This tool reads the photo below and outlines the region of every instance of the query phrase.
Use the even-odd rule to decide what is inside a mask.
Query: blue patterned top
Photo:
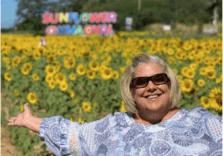
[[[39,137],[56,156],[72,156],[76,155],[87,156],[222,156],[222,118],[212,114],[202,107],[198,107],[191,110],[182,109],[171,118],[163,122],[153,125],[148,125],[138,124],[130,114],[125,112],[117,112],[113,115],[110,114],[99,120],[88,123],[80,124],[82,123],[73,122],[60,116],[51,116],[53,117],[43,119],[40,126]]]

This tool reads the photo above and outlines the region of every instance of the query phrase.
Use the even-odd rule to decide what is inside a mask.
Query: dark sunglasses
[[[150,80],[156,85],[159,85],[167,83],[169,80],[168,76],[166,75],[168,74],[162,73],[161,74],[157,74],[150,77],[137,77],[133,79],[130,86],[136,88],[143,88],[147,86]]]

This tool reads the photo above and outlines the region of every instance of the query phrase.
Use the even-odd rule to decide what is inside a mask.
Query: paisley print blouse
[[[44,118],[41,123],[39,134],[40,139],[45,142],[46,146],[57,156],[113,156],[222,156],[222,118],[212,114],[203,107],[199,107],[191,110],[182,109],[171,118],[163,122],[153,125],[144,125],[136,123],[132,116],[128,113],[124,112],[117,112],[113,115],[110,114],[99,120],[83,124],[71,121],[60,116],[53,116],[49,118]]]

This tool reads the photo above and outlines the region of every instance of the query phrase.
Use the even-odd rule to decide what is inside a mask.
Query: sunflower
[[[25,62],[27,59],[26,55],[22,55],[21,57],[21,61]]]
[[[27,98],[29,102],[29,103],[34,104],[37,102],[37,97],[35,93],[31,93],[31,91],[27,96]]]
[[[178,70],[176,68],[174,69],[172,70],[177,74],[178,74]]]
[[[11,68],[10,64],[9,66],[8,64],[6,67],[7,70],[10,70]]]
[[[3,57],[2,59],[6,64],[10,64],[10,59],[7,57]]]
[[[46,54],[46,50],[45,47],[42,46],[38,48],[38,51],[42,54],[40,55]]]
[[[87,69],[85,65],[83,64],[79,64],[77,67],[76,71],[78,75],[84,75],[86,73]]]
[[[105,80],[107,80],[111,78],[112,77],[112,73],[113,73],[112,69],[108,67],[106,67],[102,69],[101,72],[101,77]]]
[[[20,94],[19,90],[15,89],[14,92],[15,95],[17,96],[21,95]]]
[[[196,63],[191,63],[189,66],[191,69],[196,70],[198,66],[198,64]]]
[[[90,112],[91,110],[91,106],[90,102],[84,102],[82,103],[82,107],[84,111],[85,112]]]
[[[47,56],[47,61],[49,64],[49,62],[53,63],[57,61],[56,56],[50,54],[50,55]]]
[[[211,100],[211,107],[218,111],[221,111],[222,109],[222,90],[221,92],[220,88],[213,88],[210,93],[209,96],[209,97]]]
[[[15,56],[12,60],[12,65],[13,67],[17,67],[21,61],[20,57],[19,56]]]
[[[214,68],[207,68],[206,74],[209,79],[215,79],[216,77],[216,72]]]
[[[88,70],[87,73],[87,77],[90,79],[94,79],[96,75],[96,73],[94,71],[90,70]]]
[[[12,77],[10,73],[6,72],[4,75],[5,80],[10,81],[12,80]]]
[[[99,69],[99,64],[96,60],[92,60],[89,64],[89,68],[94,71],[98,71]]]
[[[75,58],[73,57],[64,57],[63,62],[64,60],[64,66],[66,69],[70,69],[74,67],[75,65]]]
[[[207,57],[205,57],[204,62],[206,65],[210,65],[209,64],[211,61],[210,57],[208,55]]]
[[[46,75],[45,80],[48,84],[49,83],[52,81],[54,81],[54,79],[53,75]]]
[[[215,81],[217,84],[221,82],[222,82],[222,77],[220,75],[220,77],[215,80]]]
[[[59,72],[61,68],[61,65],[59,61],[56,61],[54,62],[56,67],[56,72]]]
[[[203,58],[201,57],[196,57],[195,59],[196,63],[201,64],[203,62]]]
[[[52,65],[47,65],[45,69],[45,71],[47,74],[48,75],[54,75],[56,72],[56,67]]]
[[[32,68],[32,64],[29,62],[28,62],[24,64],[23,67],[24,68],[28,70],[29,72]]]
[[[78,120],[79,123],[80,121],[83,125],[84,122],[85,121],[80,118],[82,117],[79,117]]]
[[[23,75],[27,75],[29,72],[29,70],[23,67],[21,68],[21,72]]]
[[[186,93],[193,96],[197,93],[198,89],[196,88],[192,88],[190,92],[188,92]]]
[[[190,60],[194,60],[195,58],[195,54],[192,52],[190,52],[188,56]]]
[[[69,97],[72,98],[75,96],[75,92],[71,90],[69,90],[68,93],[69,93]]]
[[[200,100],[201,101],[201,105],[205,108],[208,109],[210,106],[210,101],[207,97],[203,96],[202,96]]]
[[[73,73],[72,72],[69,76],[69,79],[73,81],[76,80],[76,75]]]
[[[33,57],[35,60],[39,60],[41,57],[41,53],[37,50],[36,49],[33,53]]]
[[[68,84],[65,82],[61,82],[59,86],[60,90],[62,91],[66,91],[68,88]]]
[[[51,81],[48,83],[48,87],[51,89],[53,89],[57,86],[56,85],[55,81]]]
[[[187,72],[189,68],[185,66],[181,69],[181,74],[186,77],[187,76]]]
[[[73,122],[74,122],[74,120],[71,116],[70,121]]]
[[[173,55],[174,54],[174,50],[171,48],[170,47],[167,51],[167,52],[169,55]]]
[[[182,91],[189,92],[193,89],[194,82],[192,81],[194,80],[188,79],[184,79],[186,80],[182,81],[182,87],[181,85]]]
[[[188,78],[192,78],[190,79],[194,78],[195,74],[195,71],[191,69],[187,69],[186,76]]]
[[[203,75],[201,76],[206,75],[206,71],[207,71],[206,67],[201,67],[199,71],[200,75]]]
[[[126,63],[127,66],[131,64],[131,59],[129,58],[127,58]]]
[[[24,110],[24,105],[22,104],[20,104],[20,111],[23,112]]]
[[[167,63],[168,62],[170,64],[174,64],[172,65],[176,64],[176,61],[174,57],[168,57]]]
[[[218,58],[218,62],[217,63],[218,65],[222,65],[222,56]]]
[[[124,101],[122,101],[121,104],[120,111],[127,112],[126,107],[125,109]]]
[[[67,82],[66,81],[66,76],[64,74],[60,73],[56,75],[55,78],[57,83]]]
[[[199,87],[203,87],[205,84],[205,80],[203,79],[199,79],[197,83]]]
[[[119,72],[114,70],[112,74],[112,78],[114,79],[118,79],[119,77]]]
[[[101,65],[102,66],[108,66],[109,64],[110,63],[106,60],[102,62]]]
[[[181,75],[177,75],[179,81],[182,81],[183,80],[183,76]]]
[[[125,67],[120,67],[120,73],[124,74],[126,67],[124,66]]]
[[[182,55],[182,50],[178,50],[175,54],[175,56],[179,61],[181,59]]]
[[[35,73],[32,75],[32,79],[35,81],[39,81],[40,78],[39,77],[37,73]]]

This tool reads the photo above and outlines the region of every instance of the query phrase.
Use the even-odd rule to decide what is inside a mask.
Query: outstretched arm
[[[36,133],[39,133],[40,126],[42,119],[43,118],[38,118],[33,116],[31,113],[30,109],[28,108],[28,104],[27,104],[25,105],[24,106],[24,112],[20,114],[16,117],[11,117],[8,121],[8,125],[10,126],[14,126],[25,127],[31,130]]]

